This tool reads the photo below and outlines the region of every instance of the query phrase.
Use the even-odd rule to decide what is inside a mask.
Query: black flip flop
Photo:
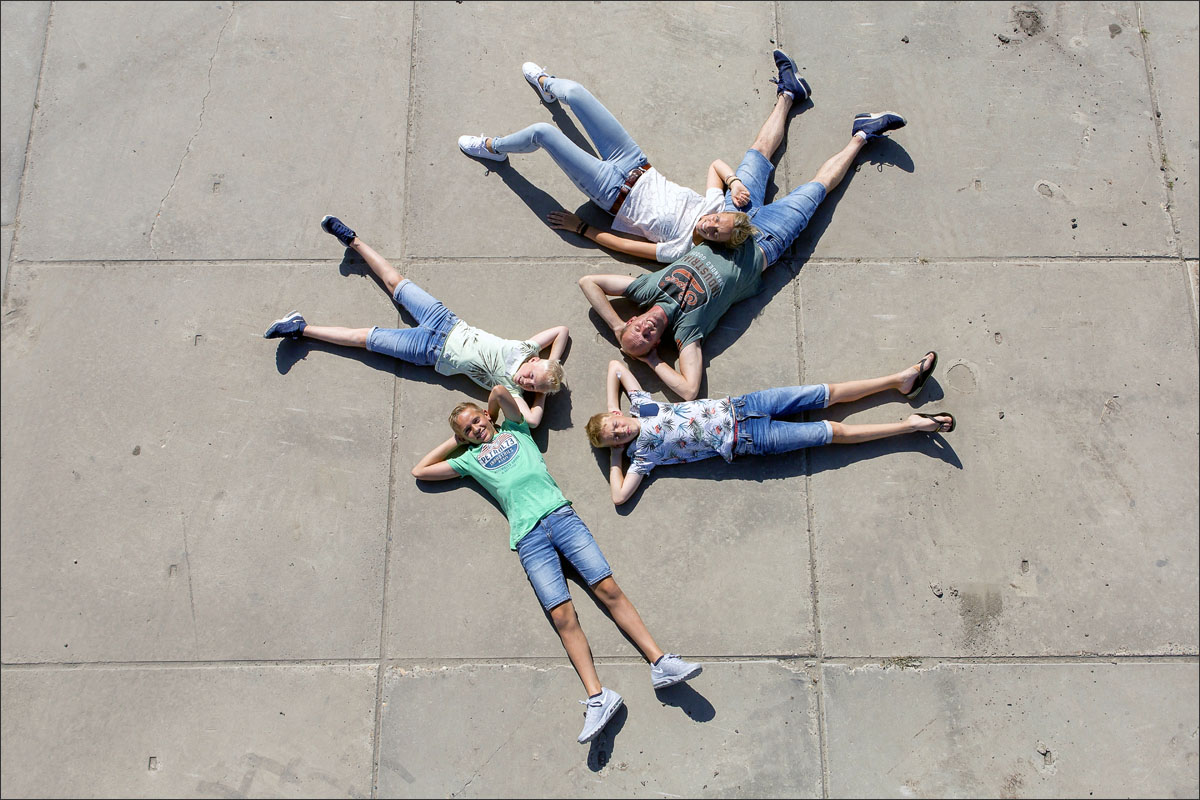
[[[914,399],[920,394],[924,387],[926,382],[936,367],[938,358],[936,351],[928,351],[922,358],[922,360],[931,353],[933,354],[933,360],[927,369],[920,371],[914,384],[912,390],[904,395],[908,399]]]
[[[944,431],[940,429],[940,425],[945,424],[939,422],[939,429],[935,431],[931,431],[931,433],[946,433],[954,431],[956,426],[956,421],[953,415],[948,412],[937,412],[933,413],[918,413],[917,416],[932,419],[937,423],[936,417],[950,417],[950,427]]]

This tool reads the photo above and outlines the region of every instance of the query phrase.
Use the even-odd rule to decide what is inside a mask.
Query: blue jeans
[[[418,327],[410,329],[388,329],[373,327],[367,337],[366,347],[369,351],[385,354],[416,365],[429,366],[436,364],[449,332],[458,321],[458,317],[441,303],[408,279],[404,279],[397,286],[393,295],[394,301],[410,313],[418,321]]]
[[[590,588],[611,575],[612,571],[589,530],[570,505],[564,505],[547,515],[517,543],[517,555],[542,606],[547,612],[571,599],[562,567],[562,559],[566,558]]]
[[[735,172],[751,194],[749,207],[741,208],[734,206],[731,191],[726,192],[725,211],[746,212],[759,232],[755,238],[763,250],[768,266],[778,260],[807,226],[817,208],[826,196],[825,186],[816,182],[809,182],[798,187],[784,197],[764,206],[763,201],[773,167],[770,160],[754,149],[749,149]]]
[[[827,384],[819,384],[770,389],[731,398],[737,427],[737,439],[734,446],[734,455],[772,455],[831,443],[833,434],[832,427],[827,421],[811,422],[789,422],[776,420],[772,417],[792,415],[802,411],[828,407],[829,389]]]
[[[529,153],[543,147],[563,171],[586,196],[606,211],[610,209],[629,172],[647,162],[642,151],[611,113],[583,86],[568,79],[548,77],[542,86],[571,108],[594,144],[600,158],[593,156],[580,148],[556,127],[547,123],[537,123],[510,135],[492,138],[492,148],[498,153]]]

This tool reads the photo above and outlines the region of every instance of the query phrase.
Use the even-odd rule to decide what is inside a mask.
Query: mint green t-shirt
[[[498,428],[491,442],[480,445],[471,445],[466,452],[447,461],[460,476],[474,478],[497,500],[510,523],[510,549],[515,550],[519,541],[547,514],[569,503],[551,476],[527,425],[506,420]]]
[[[658,304],[665,311],[678,348],[703,339],[732,304],[758,293],[762,287],[763,255],[752,237],[735,249],[703,243],[694,247],[678,260],[658,271],[640,276],[626,288],[623,295],[642,307]]]
[[[514,382],[513,375],[529,358],[539,352],[539,346],[533,341],[506,340],[459,320],[448,333],[438,360],[434,366],[436,372],[446,375],[464,374],[481,386],[489,390],[497,384],[504,385],[514,397],[522,397],[522,390]]]

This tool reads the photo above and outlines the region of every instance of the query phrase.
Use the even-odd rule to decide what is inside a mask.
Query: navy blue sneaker
[[[348,248],[357,234],[347,226],[339,219],[333,216],[327,215],[321,220],[321,226],[324,231],[336,237],[342,245]]]
[[[887,112],[874,113],[876,114],[862,113],[856,115],[853,122],[852,135],[861,132],[865,134],[868,140],[878,137],[889,131],[901,128],[906,125],[906,120],[898,114]]]
[[[773,55],[778,71],[778,78],[772,78],[771,82],[777,84],[777,94],[787,91],[791,93],[796,104],[802,103],[811,96],[811,90],[808,83],[797,74],[798,70],[796,63],[781,50],[775,49]]]
[[[297,310],[272,323],[263,335],[265,339],[279,338],[287,336],[294,340],[298,340],[307,323]]]

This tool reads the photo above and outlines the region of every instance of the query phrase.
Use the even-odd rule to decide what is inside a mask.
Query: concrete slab
[[[794,53],[813,90],[813,108],[791,123],[786,169],[795,184],[809,179],[825,158],[845,144],[855,112],[894,110],[907,116],[909,127],[894,134],[892,144],[872,144],[860,159],[861,168],[826,201],[793,251],[799,256],[858,258],[889,256],[955,257],[1049,255],[1157,255],[1170,228],[1162,182],[1146,178],[1157,170],[1156,133],[1133,3],[1062,3],[1024,7],[1025,31],[1011,4],[919,4],[876,2],[847,5],[780,4],[784,48]],[[1112,24],[1123,32],[1110,36]]]
[[[0,165],[0,224],[10,225],[14,222],[25,161],[31,121],[35,103],[50,6],[49,2],[3,2],[0,6],[0,91],[3,105]]]
[[[377,656],[381,610],[392,386],[391,365],[373,356],[358,359],[260,338],[270,321],[296,305],[350,320],[368,306],[389,304],[373,287],[346,285],[332,267],[287,265],[256,269],[230,265],[26,267],[11,276],[3,332],[3,606],[4,663],[275,658],[355,658]]]
[[[174,668],[44,669],[5,670],[3,701],[3,792],[6,797],[308,797],[370,797],[376,678],[376,667],[343,664],[315,666],[242,666]]]
[[[775,35],[773,9],[769,4],[599,3],[595,4],[546,4],[538,8],[535,24],[512,25],[513,7],[505,3],[419,4],[417,13],[413,84],[418,99],[455,97],[454,103],[422,103],[413,118],[409,187],[421,201],[407,208],[407,256],[578,257],[580,239],[551,231],[543,220],[550,209],[589,206],[589,218],[609,224],[611,219],[588,201],[545,153],[513,156],[504,165],[467,158],[456,147],[461,134],[506,135],[537,122],[549,122],[594,152],[582,127],[562,103],[545,105],[520,72],[522,63],[532,59],[556,75],[580,81],[614,114],[657,168],[672,181],[703,191],[709,163],[719,157],[736,166],[771,110],[775,95],[771,42]],[[680,64],[694,64],[698,52],[718,55],[702,68],[681,71]],[[462,64],[470,62],[472,79],[463,81]]]
[[[829,797],[1075,797],[1100,796],[1186,797],[1198,794],[1196,718],[1200,711],[1194,664],[1172,663],[945,664],[919,669],[850,668],[831,664],[823,668],[829,779]]]
[[[453,296],[462,286],[484,286],[494,274],[518,275],[521,279],[489,285],[488,301],[452,306],[464,319],[502,336],[526,336],[556,324],[568,324],[574,343],[565,364],[569,389],[551,400],[545,430],[537,435],[551,473],[595,536],[621,584],[663,646],[679,652],[718,655],[794,654],[812,651],[803,466],[799,460],[747,459],[745,463],[726,464],[720,459],[659,470],[629,505],[614,509],[607,484],[608,454],[592,449],[582,428],[588,417],[605,409],[604,376],[608,360],[620,355],[590,320],[586,303],[549,288],[553,303],[528,302],[526,286],[573,287],[587,266],[540,263],[481,266],[467,262],[416,268],[410,275],[437,296]],[[417,482],[408,474],[413,464],[450,432],[442,421],[459,399],[485,400],[486,393],[461,377],[445,381],[428,369],[402,367],[397,411],[393,518],[398,521],[389,575],[389,657],[558,657],[563,652],[557,636],[542,614],[517,558],[508,550],[508,523],[474,481]],[[795,382],[795,310],[788,272],[770,276],[767,291],[739,306],[709,340],[714,357],[708,393],[721,396]],[[632,648],[578,585],[574,600],[595,653],[628,657]],[[640,363],[634,370],[648,389],[659,385]],[[430,618],[453,622],[430,626]]]
[[[936,348],[941,359],[918,410],[951,410],[959,420],[958,430],[943,437],[916,436],[813,451],[811,487],[824,652],[829,656],[923,655],[1194,654],[1197,649],[1195,615],[1197,590],[1197,358],[1177,265],[1159,261],[1140,265],[1055,262],[1005,265],[811,265],[802,271],[806,376],[812,381],[886,374]],[[896,421],[910,413],[909,404],[887,398],[831,409],[826,416],[856,422]],[[830,314],[837,297],[858,297],[857,307]]]
[[[377,250],[397,252],[404,168],[411,4],[160,4],[121,6],[87,3],[58,4],[48,45],[41,107],[37,113],[20,256],[30,260],[111,259],[282,259],[326,256],[329,243],[316,224],[327,212],[374,231]]]
[[[1200,11],[1194,2],[1144,3],[1141,8],[1145,44],[1154,80],[1167,159],[1165,165],[1171,185],[1170,194],[1185,256],[1195,258],[1200,250],[1200,200],[1200,133],[1200,82],[1194,66],[1200,59]]]
[[[599,669],[602,679],[625,698],[625,704],[599,738],[586,747],[574,744],[582,724],[580,683],[569,666],[533,667],[470,664],[444,669],[389,669],[385,681],[386,705],[383,710],[379,796],[396,797],[462,796],[601,797],[701,796],[706,797],[820,797],[821,773],[813,681],[806,672],[774,662],[705,664],[705,672],[691,683],[654,693],[644,665],[604,664]]]

